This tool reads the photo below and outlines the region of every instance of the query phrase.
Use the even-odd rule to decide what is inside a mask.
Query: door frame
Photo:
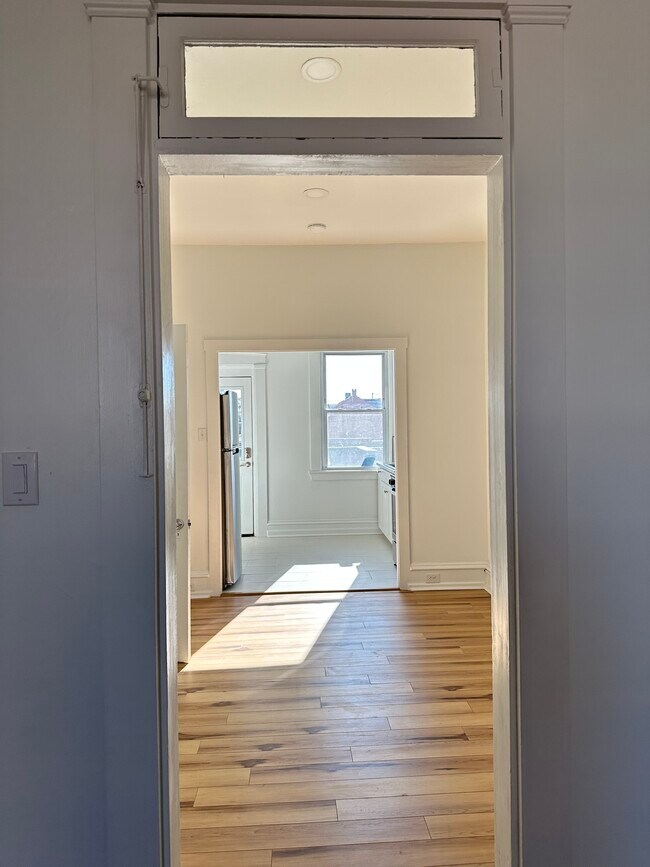
[[[186,584],[183,588],[178,579],[178,569],[175,570],[177,608],[177,623],[180,627],[177,642],[177,656],[179,662],[189,662],[191,655],[191,540],[189,531],[191,524],[189,516],[190,509],[189,496],[191,480],[189,429],[189,374],[187,344],[188,330],[186,324],[173,324],[174,340],[174,390],[175,412],[174,438],[175,450],[175,467],[178,463],[177,456],[182,455],[185,478],[185,494],[183,498],[186,504],[185,514],[178,515],[178,501],[175,505],[177,519],[184,521],[185,526],[179,529],[179,533],[184,532],[186,540]],[[179,432],[179,397],[182,402],[180,417],[180,433],[183,441],[179,448],[178,436]],[[175,492],[179,491],[176,483],[177,477],[175,472]],[[183,369],[179,372],[179,363],[183,364]],[[182,379],[176,376],[182,372]],[[174,562],[178,565],[178,556]]]
[[[242,413],[244,418],[248,417],[248,423],[250,427],[250,444],[251,452],[255,452],[254,444],[253,395],[253,378],[251,374],[235,376],[231,374],[226,376],[220,368],[219,377],[219,390],[241,389]],[[241,536],[256,536],[256,501],[255,468],[251,460],[250,484],[251,488],[251,503],[250,520],[252,524],[252,533],[244,533],[243,524],[244,510],[243,506],[244,496],[242,492],[241,462],[246,460],[245,450],[247,446],[240,450],[240,495],[242,526]],[[208,432],[207,444],[209,450],[211,440]],[[235,380],[244,380],[245,382],[239,383]],[[245,432],[241,433],[245,441]]]
[[[395,365],[395,426],[398,466],[408,467],[408,434],[406,382],[406,357],[408,341],[403,337],[349,338],[301,338],[271,339],[262,337],[245,339],[217,338],[204,340],[206,376],[208,443],[217,441],[220,428],[220,402],[210,398],[220,379],[219,355],[223,353],[319,352],[326,351],[389,350],[394,351]],[[214,596],[220,596],[222,591],[222,533],[221,462],[214,456],[215,449],[208,449],[208,512],[209,582]],[[404,473],[405,483],[401,481],[398,490],[397,510],[398,516],[398,576],[400,590],[408,590],[408,577],[410,570],[409,514],[408,473]]]
[[[267,435],[267,357],[265,353],[239,353],[242,362],[234,363],[220,363],[218,368],[228,376],[244,376],[252,378],[252,410],[254,458],[253,462],[254,496],[254,536],[266,537],[268,532],[268,458]],[[209,390],[206,397],[208,402],[215,398]],[[206,383],[208,379],[208,359],[206,355]]]
[[[512,332],[509,258],[510,232],[508,152],[501,141],[481,144],[486,153],[331,154],[221,153],[215,141],[212,153],[190,153],[194,143],[180,142],[179,151],[170,155],[168,140],[158,143],[159,209],[165,215],[160,224],[161,274],[171,275],[169,225],[169,177],[174,174],[338,174],[483,175],[487,177],[488,207],[487,279],[488,283],[488,407],[491,580],[493,635],[495,826],[495,856],[500,867],[511,867],[517,863],[518,817],[518,694],[515,628],[514,536],[515,516],[514,508],[511,370]],[[205,340],[206,360],[209,353],[213,360],[205,385],[218,389],[218,352],[286,350],[289,341],[264,339],[240,340],[228,339]],[[179,845],[173,838],[179,799],[177,768],[173,743],[169,742],[166,769],[168,789],[164,796],[168,811],[172,850]],[[380,337],[367,348],[395,349],[396,388],[406,400],[405,357],[398,371],[398,352],[406,353],[406,345]],[[220,464],[214,460],[208,470],[211,479],[209,503],[210,525],[220,521]],[[347,349],[343,339],[292,341],[296,350]],[[213,593],[219,596],[213,565],[220,562],[220,533],[211,533],[209,561]],[[177,730],[175,676],[167,685],[169,737]],[[400,463],[408,467],[406,430],[400,431],[399,409],[396,413],[397,445],[404,450]],[[218,401],[208,405],[208,437],[219,429]],[[401,483],[402,503],[398,505],[400,527],[408,528],[408,494]],[[171,276],[160,283],[162,295],[171,298]],[[401,563],[409,552],[407,543],[398,554]],[[446,143],[432,142],[430,150],[440,149]],[[364,348],[361,340],[351,341],[356,348]],[[403,406],[401,424],[405,424],[406,410]],[[328,143],[328,147],[339,146],[337,141]]]

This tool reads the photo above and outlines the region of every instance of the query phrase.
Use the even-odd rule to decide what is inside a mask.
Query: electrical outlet
[[[425,578],[425,583],[430,584],[439,583],[441,579],[440,573],[433,573],[431,574],[427,574]]]

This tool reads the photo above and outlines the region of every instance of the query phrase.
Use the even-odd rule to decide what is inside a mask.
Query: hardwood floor
[[[228,597],[193,602],[193,660],[179,674],[182,867],[440,867],[493,865],[490,599],[481,591],[436,591],[419,593],[380,592]]]

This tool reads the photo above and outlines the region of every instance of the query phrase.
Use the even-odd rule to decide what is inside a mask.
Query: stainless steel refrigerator
[[[223,581],[225,587],[232,585],[240,578],[242,569],[241,529],[239,418],[238,395],[233,391],[227,391],[221,395],[221,443],[222,493]]]

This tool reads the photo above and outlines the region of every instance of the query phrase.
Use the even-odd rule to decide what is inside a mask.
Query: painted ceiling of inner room
[[[307,245],[481,242],[487,238],[487,190],[485,177],[469,176],[175,176],[171,178],[171,228],[173,245]],[[321,198],[308,198],[303,191],[312,188],[326,189],[329,194]],[[324,224],[326,228],[317,233],[307,229],[310,224]]]

